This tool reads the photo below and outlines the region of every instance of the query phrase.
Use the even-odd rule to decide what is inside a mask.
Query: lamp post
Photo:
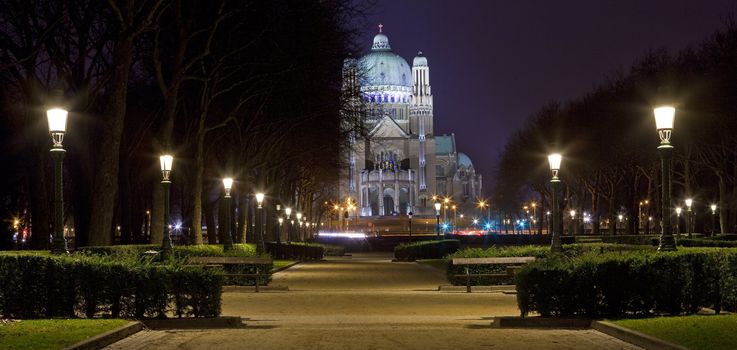
[[[63,147],[63,140],[66,130],[66,124],[68,113],[65,109],[59,108],[47,109],[47,115],[49,130],[53,144],[50,153],[54,163],[54,169],[55,179],[54,183],[53,222],[53,235],[51,252],[55,254],[68,254],[68,249],[66,240],[64,237],[63,191],[63,159],[66,152]]]
[[[264,234],[264,230],[263,223],[264,225],[263,208],[263,204],[265,193],[259,192],[255,194],[257,205],[257,211],[258,225],[257,223],[258,230],[259,244],[260,252],[265,252]]]
[[[409,227],[409,241],[411,244],[412,240],[412,219],[413,213],[411,210],[409,213],[408,211]]]
[[[161,183],[164,190],[164,229],[162,243],[163,258],[167,258],[171,252],[172,246],[172,240],[171,242],[169,223],[170,219],[169,215],[170,209],[170,193],[169,193],[171,182],[170,177],[173,161],[173,156],[167,154],[160,156],[160,162],[162,174],[162,179]]]
[[[291,223],[293,223],[294,222],[290,220],[290,217],[292,210],[290,207],[286,207],[284,211],[285,211],[287,221],[291,224],[287,227],[287,243],[290,243],[291,241],[291,227],[292,229]]]
[[[676,207],[675,210],[677,215],[676,226],[676,235],[680,235],[680,217],[682,212],[682,208],[680,207]]]
[[[231,210],[232,202],[231,191],[233,182],[233,178],[228,177],[222,179],[225,192],[225,217],[223,250],[225,251],[229,251],[233,249],[233,242],[231,230]]]
[[[673,148],[670,142],[674,123],[675,112],[675,108],[671,106],[661,106],[654,108],[654,113],[656,126],[661,142],[658,148],[661,156],[662,174],[661,208],[662,218],[662,230],[658,250],[663,251],[676,250],[675,242],[671,229],[671,215],[670,211],[671,205],[671,163]]]
[[[620,225],[619,225],[621,229],[621,227],[623,222],[624,216],[622,214],[618,214],[618,221]],[[616,226],[618,225],[615,222],[615,232],[617,232],[618,231]]]
[[[558,175],[562,159],[561,154],[553,153],[548,156],[549,163],[552,174],[551,182],[552,200],[552,216],[553,228],[551,244],[551,252],[561,252],[562,248],[560,235],[561,233],[560,221],[560,210],[558,202],[558,193],[560,182]]]
[[[303,215],[301,212],[297,212],[296,215],[297,220],[299,224],[300,229],[298,231],[298,240],[301,240],[302,230],[302,219]]]
[[[576,210],[570,210],[569,212],[571,219],[571,233],[572,237],[575,233],[576,221]]]
[[[712,204],[711,203],[710,208],[712,212],[712,236],[716,234],[715,218],[717,206],[716,204]]]
[[[440,202],[436,202],[434,205],[436,212],[436,234],[437,240],[440,240],[440,210],[442,205]]]
[[[684,201],[687,207],[687,236],[688,238],[692,238],[692,222],[693,218],[692,213],[692,208],[693,200],[692,198],[688,198]]]

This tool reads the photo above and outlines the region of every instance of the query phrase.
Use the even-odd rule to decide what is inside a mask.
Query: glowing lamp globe
[[[654,113],[656,125],[657,130],[662,143],[669,143],[670,141],[672,131],[674,124],[675,108],[671,106],[662,106],[654,108]]]
[[[233,178],[228,178],[230,177],[222,179],[225,191],[226,196],[229,196],[231,192],[233,182]]]
[[[164,155],[160,156],[160,164],[163,177],[164,180],[167,181],[169,180],[170,173],[172,169],[173,161],[173,156],[166,154],[168,155]]]

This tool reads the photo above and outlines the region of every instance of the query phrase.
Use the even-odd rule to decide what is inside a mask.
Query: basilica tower
[[[411,101],[409,111],[411,128],[416,131],[419,141],[419,187],[420,191],[426,191],[428,186],[427,137],[433,135],[433,100],[429,77],[429,68],[427,60],[420,51],[413,61],[412,74],[413,78],[412,93]]]

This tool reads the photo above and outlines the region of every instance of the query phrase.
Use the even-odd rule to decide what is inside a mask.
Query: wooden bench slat
[[[505,264],[523,264],[535,261],[536,257],[499,257],[495,258],[456,258],[452,259],[452,265],[482,265]]]
[[[273,260],[269,258],[236,257],[211,257],[197,256],[188,257],[188,263],[197,264],[216,264],[221,265],[244,264],[269,264],[273,262]]]

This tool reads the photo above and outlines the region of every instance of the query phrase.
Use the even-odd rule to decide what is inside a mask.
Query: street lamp
[[[692,238],[692,223],[693,215],[692,208],[693,200],[692,198],[688,198],[684,201],[687,207],[687,234],[688,238]]]
[[[716,231],[715,221],[715,217],[717,206],[716,204],[712,204],[711,203],[710,208],[712,212],[712,235],[714,235]]]
[[[225,218],[224,233],[223,251],[229,251],[233,249],[233,242],[231,230],[231,212],[232,202],[231,191],[233,183],[233,178],[227,177],[222,180],[225,192]]]
[[[409,227],[409,241],[411,244],[412,240],[412,219],[413,213],[411,210],[409,213],[408,211]]]
[[[302,228],[302,219],[303,215],[301,212],[297,212],[296,215],[297,220],[299,224],[300,228],[298,231],[298,240],[301,239],[302,231],[301,226]]]
[[[436,232],[437,240],[440,240],[440,210],[442,205],[440,202],[436,202],[434,205],[436,212]]]
[[[65,109],[58,108],[47,109],[47,115],[49,130],[53,144],[50,153],[54,163],[54,172],[55,176],[54,187],[54,200],[53,204],[54,214],[52,247],[51,252],[55,254],[68,254],[68,249],[66,240],[64,237],[64,226],[63,222],[64,218],[63,207],[63,159],[66,151],[63,148],[63,140],[66,130],[66,125],[68,113]]]
[[[551,182],[553,218],[553,227],[551,247],[551,252],[561,252],[562,248],[560,234],[560,216],[558,200],[558,190],[560,183],[558,176],[562,159],[562,154],[554,153],[547,156],[552,174]]]
[[[172,243],[170,235],[169,221],[170,219],[169,215],[170,209],[170,193],[169,193],[171,182],[170,177],[173,161],[173,156],[167,154],[160,156],[160,163],[162,174],[162,179],[161,183],[164,190],[164,229],[162,243],[163,256],[164,258],[168,257],[172,247]]]
[[[658,148],[661,156],[662,174],[662,189],[661,193],[662,197],[661,203],[662,223],[662,230],[658,250],[663,251],[676,250],[675,242],[671,230],[671,215],[670,211],[671,205],[671,163],[673,148],[670,141],[674,124],[675,108],[671,106],[660,106],[653,109],[654,113],[656,126],[661,142]]]
[[[261,192],[256,192],[255,196],[257,203],[257,222],[259,242],[259,247],[261,252],[265,252],[264,235],[264,230],[263,203],[265,194]]]
[[[675,211],[677,215],[676,226],[676,234],[679,235],[680,235],[680,217],[682,212],[682,208],[681,207],[677,207],[676,206]]]
[[[292,208],[288,207],[286,207],[284,211],[286,215],[286,218],[290,224],[287,228],[287,243],[290,243],[291,241],[291,232],[292,228],[293,220],[290,220],[290,216],[292,211]]]

